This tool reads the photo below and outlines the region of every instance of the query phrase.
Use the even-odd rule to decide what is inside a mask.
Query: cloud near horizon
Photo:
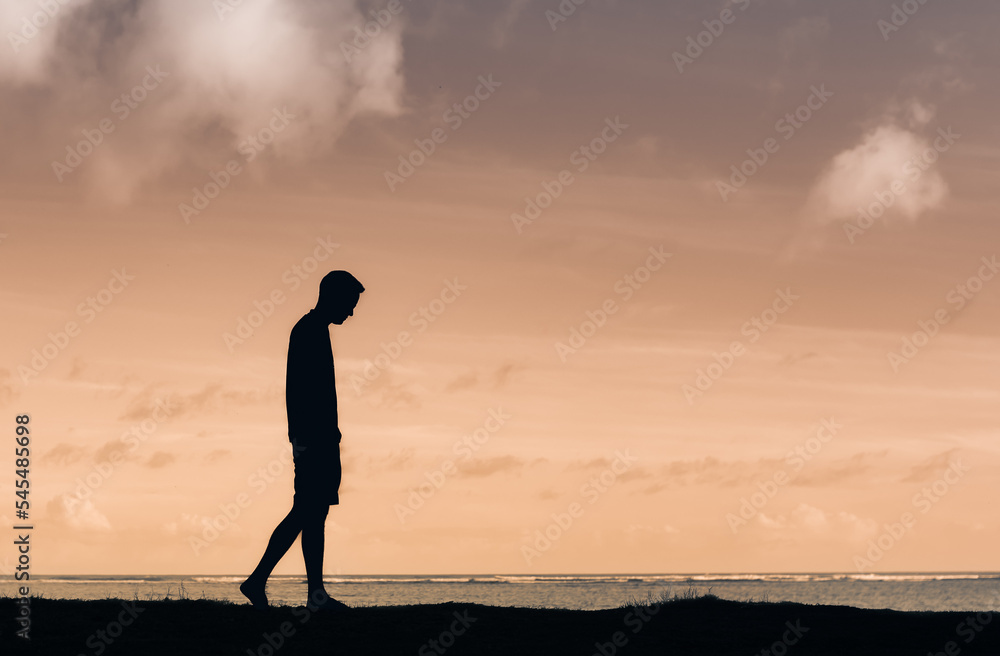
[[[111,531],[112,527],[107,517],[95,507],[92,500],[88,499],[81,500],[70,494],[61,494],[47,503],[47,519],[59,525],[78,531]]]

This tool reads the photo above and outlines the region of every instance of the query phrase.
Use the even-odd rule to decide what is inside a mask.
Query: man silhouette
[[[328,596],[323,583],[324,533],[329,506],[339,504],[341,469],[339,446],[341,439],[338,420],[334,365],[329,329],[330,324],[342,325],[354,310],[365,287],[347,271],[332,271],[321,280],[317,305],[298,321],[292,329],[289,341],[286,375],[286,404],[289,439],[293,447],[294,481],[293,505],[290,511],[274,530],[258,566],[240,587],[241,592],[258,608],[266,608],[268,604],[265,589],[268,577],[300,533],[307,576],[309,606],[323,610],[346,610],[348,606]]]

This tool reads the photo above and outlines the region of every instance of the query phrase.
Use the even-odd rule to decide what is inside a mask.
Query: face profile
[[[338,298],[330,304],[329,312],[326,316],[330,318],[330,322],[341,326],[347,319],[352,316],[360,298],[359,294],[352,295],[354,296]]]
[[[351,316],[359,301],[360,296],[364,289],[360,282],[349,273],[345,271],[332,271],[323,278],[320,284],[319,295],[315,310],[327,323],[341,325]]]

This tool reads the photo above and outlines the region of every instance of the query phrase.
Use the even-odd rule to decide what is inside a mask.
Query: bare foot
[[[265,591],[265,584],[257,582],[251,578],[249,578],[240,585],[240,590],[249,600],[256,609],[265,609],[269,606]]]
[[[324,591],[315,591],[309,595],[309,600],[306,606],[311,610],[315,611],[338,612],[344,612],[350,610],[349,606],[331,597]]]

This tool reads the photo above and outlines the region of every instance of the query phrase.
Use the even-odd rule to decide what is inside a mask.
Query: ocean
[[[331,595],[353,606],[433,604],[452,602],[507,606],[579,609],[613,609],[631,601],[647,602],[677,595],[710,593],[724,599],[780,601],[913,611],[969,611],[1000,610],[1000,573],[952,573],[822,574],[700,574],[540,575],[393,576],[327,575],[324,580]],[[211,599],[247,603],[237,588],[245,576],[36,576],[30,581],[32,593],[48,598],[154,600],[169,598]],[[304,605],[306,594],[304,576],[272,576],[266,590],[271,604]],[[17,597],[17,584],[10,576],[0,578],[0,596]]]

